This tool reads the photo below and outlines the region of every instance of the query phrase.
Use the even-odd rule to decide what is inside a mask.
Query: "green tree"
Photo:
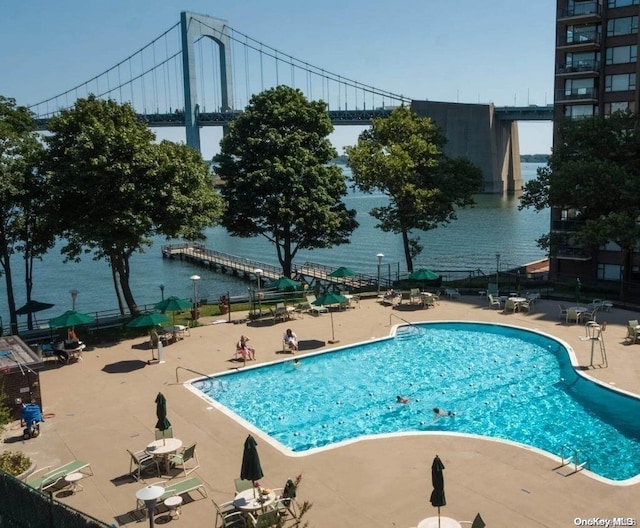
[[[51,227],[47,222],[46,205],[48,198],[47,182],[40,169],[43,156],[43,148],[38,136],[33,116],[27,108],[17,106],[15,100],[0,96],[0,265],[5,276],[11,331],[17,333],[17,321],[11,262],[11,256],[17,252],[23,253],[25,269],[25,288],[27,301],[31,299],[34,260],[41,257],[54,243],[54,234]],[[32,327],[31,315],[27,324]]]
[[[83,253],[93,253],[94,259],[105,259],[111,267],[121,312],[124,312],[123,299],[131,314],[138,311],[129,283],[131,254],[142,251],[152,243],[149,237],[160,234],[169,237],[185,236],[191,238],[203,238],[203,228],[213,225],[221,213],[223,202],[213,189],[208,167],[199,154],[188,147],[167,142],[154,143],[155,135],[138,118],[130,105],[100,100],[91,95],[88,99],[79,99],[73,108],[62,112],[51,120],[49,126],[51,136],[46,138],[48,146],[48,165],[51,172],[52,194],[58,205],[60,230],[67,242],[62,251],[68,259],[78,260]]]
[[[333,129],[325,104],[306,100],[300,91],[284,86],[278,86],[253,97],[244,112],[230,125],[228,134],[221,140],[221,152],[214,159],[219,165],[216,171],[224,182],[221,192],[227,203],[227,210],[223,218],[223,224],[231,235],[242,237],[263,236],[276,246],[278,258],[285,276],[291,276],[292,262],[299,249],[328,248],[348,242],[348,237],[357,226],[354,210],[348,210],[342,200],[347,191],[344,175],[338,167],[327,164],[337,155],[327,137]]]
[[[640,153],[640,117],[630,113],[614,113],[610,118],[596,117],[564,121],[559,125],[561,141],[556,144],[546,166],[538,169],[537,178],[526,183],[521,200],[520,208],[529,207],[539,211],[551,206],[559,206],[573,212],[576,220],[574,224],[576,230],[569,235],[561,236],[547,234],[538,241],[539,246],[549,250],[551,255],[556,255],[560,247],[567,242],[590,253],[611,240],[620,246],[622,254],[622,284],[621,295],[626,298],[626,289],[631,278],[633,251],[640,239]]]
[[[417,236],[412,236],[412,230],[430,230],[456,219],[455,208],[474,204],[472,195],[482,190],[483,178],[481,171],[464,158],[448,158],[442,150],[447,140],[440,128],[429,118],[420,117],[404,106],[393,111],[388,118],[375,119],[371,127],[361,133],[356,146],[347,147],[348,165],[351,169],[356,186],[366,193],[378,191],[389,197],[388,205],[373,208],[369,213],[380,222],[376,226],[384,231],[402,235],[405,257],[408,271],[413,272],[413,260],[422,250]]]

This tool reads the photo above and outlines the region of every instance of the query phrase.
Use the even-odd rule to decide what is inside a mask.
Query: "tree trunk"
[[[413,265],[410,246],[409,236],[407,230],[402,230],[402,235],[403,245],[408,273],[413,273]]]
[[[622,301],[626,302],[628,298],[628,295],[631,278],[632,270],[632,250],[629,248],[623,248],[623,274],[620,294]]]
[[[33,253],[31,249],[31,246],[28,242],[25,246],[24,254],[25,268],[25,276],[26,298],[26,302],[29,302],[31,300],[31,296],[33,285]],[[31,312],[27,314],[27,326],[28,330],[33,330],[33,315]]]
[[[124,305],[121,291],[118,280],[118,276],[116,272],[115,268],[112,262],[112,258],[111,257],[109,262],[111,269],[112,275],[112,279],[117,299],[119,311],[121,315],[125,315]]]
[[[114,266],[118,276],[120,285],[124,299],[132,316],[138,314],[138,308],[131,292],[129,281],[129,260],[127,256],[121,253],[114,256],[115,261],[111,263]]]
[[[2,251],[0,259],[5,276],[7,301],[10,317],[10,334],[17,335],[18,331],[17,317],[16,312],[14,293],[12,283],[12,277],[10,261],[10,256],[6,244],[2,244]]]

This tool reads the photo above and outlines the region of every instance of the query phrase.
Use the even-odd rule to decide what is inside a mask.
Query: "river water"
[[[500,270],[508,269],[545,257],[534,241],[549,230],[549,211],[537,213],[531,210],[518,211],[518,198],[506,196],[477,195],[475,208],[459,210],[457,221],[421,235],[422,253],[414,262],[414,267],[427,267],[435,271],[478,269],[490,274],[496,271],[496,253],[500,254]],[[81,263],[65,263],[55,247],[42,261],[35,264],[33,299],[55,304],[53,308],[36,315],[41,321],[58,315],[72,307],[71,289],[79,291],[75,309],[86,312],[116,309],[117,305],[110,270],[104,261],[93,261],[88,255]],[[158,237],[147,253],[134,255],[131,260],[131,283],[134,296],[139,305],[157,303],[161,297],[160,284],[165,286],[164,295],[192,298],[193,284],[189,277],[195,273],[202,277],[197,286],[200,298],[216,299],[222,294],[240,295],[247,293],[247,282],[228,274],[218,273],[184,262],[162,258],[160,248],[164,240]],[[350,244],[328,249],[299,252],[294,263],[299,265],[309,261],[334,266],[347,266],[361,273],[377,274],[377,253],[383,253],[382,270],[384,275],[406,272],[400,236],[375,229],[375,220],[368,214],[368,210],[385,202],[384,196],[350,191],[344,203],[358,211],[359,228],[353,233]],[[230,237],[222,227],[208,230],[205,244],[208,248],[277,265],[276,250],[264,239],[243,239]],[[22,261],[16,256],[13,261],[14,287],[17,308],[25,302]],[[6,326],[8,320],[5,278],[0,279],[0,316]],[[534,178],[539,164],[522,163],[524,181]]]

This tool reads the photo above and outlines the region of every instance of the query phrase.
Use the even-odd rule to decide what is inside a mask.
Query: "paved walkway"
[[[221,503],[232,498],[247,430],[185,389],[182,383],[197,373],[213,373],[239,367],[230,361],[241,332],[250,336],[259,363],[281,359],[281,336],[289,325],[302,339],[328,341],[331,337],[330,317],[305,315],[303,319],[280,324],[207,324],[192,330],[190,337],[164,348],[165,363],[146,365],[151,352],[140,348],[144,338],[87,349],[82,362],[64,366],[53,363],[41,375],[44,411],[52,416],[42,425],[40,437],[23,442],[17,439],[22,433],[17,422],[5,434],[6,447],[24,450],[41,466],[61,464],[75,458],[90,461],[95,475],[82,480],[83,490],[73,495],[57,492],[61,500],[107,522],[128,526],[141,519],[133,513],[136,491],[144,485],[128,477],[129,461],[126,449],[140,450],[154,438],[155,398],[159,390],[166,396],[174,434],[186,442],[196,442],[201,467],[194,473],[205,482],[210,497]],[[259,450],[266,477],[260,482],[267,487],[282,487],[288,477],[304,474],[298,498],[314,503],[307,517],[310,527],[412,527],[435,512],[428,501],[431,490],[430,466],[436,452],[445,464],[447,504],[441,514],[461,520],[470,520],[480,511],[488,526],[573,527],[574,519],[632,517],[640,521],[638,502],[639,486],[609,486],[582,473],[568,477],[553,469],[558,462],[536,451],[486,439],[449,435],[423,434],[364,441],[304,457],[287,457],[259,439]],[[341,345],[388,335],[391,325],[407,321],[458,320],[503,322],[546,332],[570,343],[581,366],[589,365],[590,345],[578,339],[585,334],[582,326],[559,323],[557,302],[541,301],[533,314],[505,314],[488,308],[486,297],[464,296],[458,300],[443,300],[434,309],[387,308],[372,300],[361,301],[360,308],[334,314],[335,334]],[[605,336],[609,368],[587,370],[590,376],[629,391],[640,392],[640,345],[624,345],[627,320],[640,318],[638,313],[615,309],[599,318],[608,322]],[[214,510],[210,500],[194,495],[194,501],[185,503],[179,523],[185,526],[213,526]],[[169,521],[165,513],[159,513],[156,522]]]

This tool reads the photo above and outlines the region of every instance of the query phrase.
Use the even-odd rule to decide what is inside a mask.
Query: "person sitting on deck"
[[[285,346],[289,348],[290,351],[294,352],[298,350],[298,340],[297,336],[291,329],[287,329],[283,337],[283,342]]]

